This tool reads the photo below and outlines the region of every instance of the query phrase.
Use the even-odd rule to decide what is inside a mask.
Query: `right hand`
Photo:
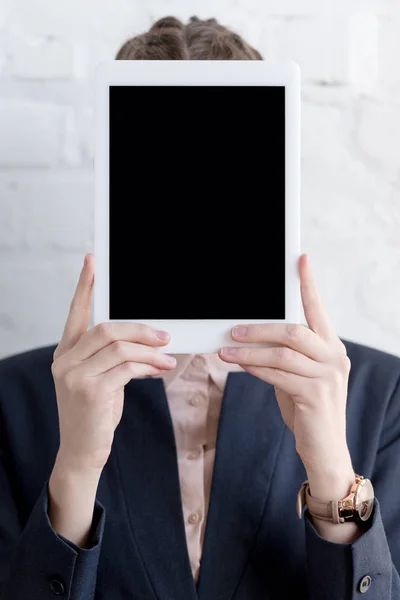
[[[134,378],[160,374],[175,367],[176,361],[158,350],[169,342],[169,333],[158,332],[148,326],[134,323],[117,322],[99,324],[88,331],[94,276],[94,255],[87,254],[71,305],[62,338],[54,353],[51,369],[55,384],[59,416],[60,440],[57,462],[69,470],[80,473],[102,471],[110,453],[115,430],[122,416],[125,384]]]

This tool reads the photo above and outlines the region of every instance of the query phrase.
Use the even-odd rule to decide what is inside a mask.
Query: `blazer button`
[[[55,578],[54,578],[50,580],[49,585],[51,591],[56,595],[63,595],[65,592],[65,588],[63,583],[59,580]]]
[[[359,584],[359,591],[362,593],[366,593],[370,587],[372,582],[372,580],[370,576],[366,575],[361,580]]]

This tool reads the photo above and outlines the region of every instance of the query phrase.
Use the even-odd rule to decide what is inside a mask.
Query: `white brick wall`
[[[3,0],[0,6],[0,357],[42,344],[58,341],[85,251],[93,249],[93,93],[92,80],[95,63],[114,56],[121,43],[131,35],[147,29],[153,20],[170,13],[185,19],[194,14],[204,17],[214,16],[238,30],[267,57],[295,59],[303,71],[303,128],[302,245],[311,255],[321,291],[339,335],[400,355],[400,2],[394,0],[223,0],[217,3],[211,0],[146,0],[71,0],[62,3],[51,0]]]

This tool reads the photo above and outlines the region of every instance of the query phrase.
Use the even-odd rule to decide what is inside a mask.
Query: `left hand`
[[[281,324],[239,325],[232,330],[232,338],[244,346],[223,348],[219,352],[220,358],[226,362],[239,364],[243,369],[274,386],[277,400],[284,420],[295,436],[296,449],[306,469],[312,495],[326,501],[338,499],[347,495],[354,480],[354,473],[346,439],[346,405],[350,362],[344,345],[333,330],[318,293],[307,254],[301,255],[299,263],[301,293],[304,312],[309,328],[295,324]],[[258,343],[273,342],[277,347],[256,348],[246,347],[246,343]]]

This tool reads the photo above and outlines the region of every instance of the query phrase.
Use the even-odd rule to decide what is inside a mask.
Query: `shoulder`
[[[18,486],[17,499],[23,503],[19,490],[23,490],[23,502],[25,506],[33,506],[39,493],[50,474],[59,444],[59,436],[57,403],[51,368],[55,346],[53,345],[16,354],[0,360],[0,415],[1,445],[0,454],[1,462],[12,474],[13,485]]]
[[[53,359],[53,355],[56,345],[53,345],[34,349],[7,357],[0,360],[0,395],[3,388],[10,386],[15,386],[20,387],[29,383],[33,385],[39,383],[42,385],[47,385],[52,381],[51,366]]]
[[[385,352],[343,340],[346,346],[351,363],[347,404],[347,424],[350,442],[353,449],[352,456],[356,459],[356,464],[363,464],[362,461],[368,456],[372,456],[374,461],[376,453],[388,437],[388,431],[391,437],[398,436],[398,430],[400,426],[400,358]],[[368,451],[362,441],[362,440],[368,440]],[[392,436],[393,426],[396,430]]]
[[[56,401],[53,378],[51,371],[51,365],[53,361],[53,353],[56,346],[52,345],[35,349],[10,356],[0,360],[0,412],[2,420],[6,422],[17,422],[21,426],[27,426],[50,416],[53,417],[56,407]]]
[[[345,340],[342,340],[346,347],[351,362],[350,383],[350,387],[355,391],[367,388],[374,392],[379,389],[381,395],[392,395],[399,382],[400,374],[400,357],[366,346]]]
[[[352,362],[356,367],[363,365],[369,368],[374,367],[385,372],[390,371],[396,371],[400,374],[400,357],[394,355],[377,349],[353,342],[346,340],[342,340],[346,347],[348,355]]]
[[[53,355],[56,345],[53,345],[36,348],[8,356],[0,360],[0,376],[26,372],[30,373],[33,367],[41,369],[45,369],[50,368],[53,360]]]

